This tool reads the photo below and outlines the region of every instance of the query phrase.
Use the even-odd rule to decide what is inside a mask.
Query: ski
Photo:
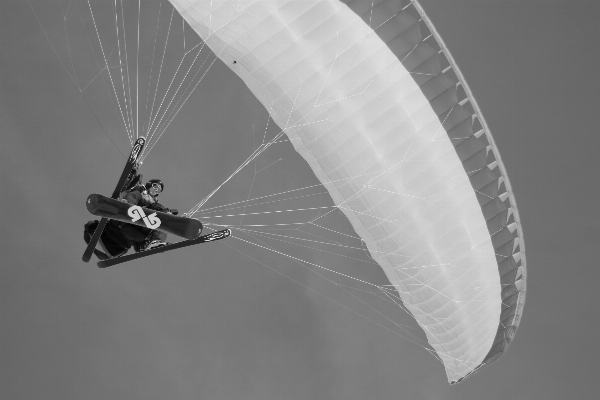
[[[124,169],[113,193],[111,197],[114,199],[118,198],[122,190],[128,179],[131,172],[135,166],[139,157],[141,154],[147,139],[143,137],[139,137],[134,144]],[[82,257],[83,262],[89,262],[108,220],[107,218],[102,218],[97,227]]]
[[[106,268],[115,265],[152,255],[168,251],[193,245],[225,239],[231,235],[231,230],[229,229],[214,232],[204,235],[192,240],[188,240],[149,250],[122,256],[99,261],[97,264],[99,268]]]

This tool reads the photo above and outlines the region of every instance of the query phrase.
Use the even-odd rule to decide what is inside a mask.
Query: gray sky
[[[336,250],[338,256],[276,241],[264,241],[283,255],[243,242],[251,238],[239,233],[226,241],[188,248],[103,270],[81,262],[83,224],[91,218],[83,204],[89,193],[111,194],[130,147],[104,84],[97,78],[82,94],[69,75],[76,72],[82,88],[98,73],[79,21],[70,14],[65,27],[61,15],[70,1],[31,1],[39,21],[26,0],[0,1],[0,169],[3,216],[0,245],[0,398],[5,399],[467,399],[542,399],[593,398],[598,392],[596,341],[600,332],[597,249],[600,242],[600,214],[598,206],[600,79],[596,71],[600,56],[600,4],[596,1],[427,0],[423,5],[458,63],[486,118],[507,169],[519,206],[527,249],[528,291],[523,319],[513,344],[501,359],[457,386],[448,385],[442,364],[431,355],[415,322],[400,307],[389,305],[370,292],[373,287],[295,262],[289,255],[377,284],[386,284],[384,274],[359,250]],[[144,178],[160,177],[167,184],[162,203],[186,212],[228,177],[265,137],[272,138],[278,131],[263,108],[230,70],[217,61],[143,164]],[[306,164],[285,141],[263,155],[217,193],[206,208],[305,187],[319,183]],[[331,206],[331,199],[318,195],[245,210],[251,212]],[[286,217],[207,218],[217,223],[272,224]],[[321,235],[347,246],[361,246],[356,240],[306,228],[305,238]],[[348,222],[333,212],[323,226],[340,231],[348,230]],[[297,212],[285,222],[302,221],[329,210]],[[194,45],[194,34],[185,32],[186,50]],[[306,195],[323,191],[318,188],[291,193]]]

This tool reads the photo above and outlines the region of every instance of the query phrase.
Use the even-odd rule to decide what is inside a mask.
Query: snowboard
[[[91,214],[104,218],[113,219],[151,229],[157,229],[189,240],[198,238],[202,231],[202,224],[199,220],[188,218],[178,216],[153,210],[124,202],[97,194],[92,194],[87,197],[86,206]]]

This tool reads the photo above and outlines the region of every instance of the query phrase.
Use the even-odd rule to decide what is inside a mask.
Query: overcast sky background
[[[82,93],[69,75],[76,71],[82,89],[98,73],[78,19],[67,18],[67,36],[61,14],[71,2],[31,1],[19,0],[1,0],[0,5],[0,188],[3,213],[0,234],[0,399],[10,399],[535,399],[596,398],[598,392],[599,280],[598,250],[600,242],[599,180],[600,46],[600,2],[594,1],[427,0],[422,3],[462,71],[483,112],[509,174],[522,220],[527,251],[528,285],[524,315],[513,344],[502,358],[459,385],[449,386],[442,364],[431,355],[415,322],[398,307],[391,307],[367,291],[373,288],[299,264],[286,254],[377,284],[386,284],[385,275],[357,249],[336,255],[269,241],[280,254],[246,243],[250,238],[239,232],[225,241],[192,247],[102,270],[81,261],[83,224],[91,219],[84,205],[88,193],[111,194],[130,147],[103,83],[98,78]],[[185,212],[226,179],[266,137],[271,139],[278,131],[265,110],[228,68],[217,61],[148,157],[142,168],[145,178],[159,177],[167,184],[161,202]],[[300,188],[319,183],[306,164],[285,141],[263,155],[219,191],[206,208]],[[267,206],[261,210],[330,206],[331,200],[322,195]],[[286,217],[228,218],[228,223],[277,223]],[[339,231],[348,230],[348,222],[334,213],[322,224]],[[361,242],[307,229],[307,235],[322,235],[352,247]],[[188,30],[181,29],[187,50],[199,40]],[[301,222],[325,210],[290,217]],[[73,65],[69,60],[65,37],[72,49]],[[314,195],[320,188],[299,192]],[[83,12],[87,2],[77,1]],[[394,328],[387,318],[403,326]]]

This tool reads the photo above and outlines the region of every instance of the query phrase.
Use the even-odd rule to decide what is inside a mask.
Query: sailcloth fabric
[[[429,342],[443,361],[449,381],[454,384],[486,363],[494,361],[506,350],[520,321],[525,295],[525,262],[522,232],[510,184],[488,129],[459,71],[419,5],[395,0],[384,1],[358,0],[346,3],[335,0],[281,0],[227,1],[171,0],[172,4],[219,58],[244,81],[290,140],[297,152],[305,159],[368,248],[426,334]]]

